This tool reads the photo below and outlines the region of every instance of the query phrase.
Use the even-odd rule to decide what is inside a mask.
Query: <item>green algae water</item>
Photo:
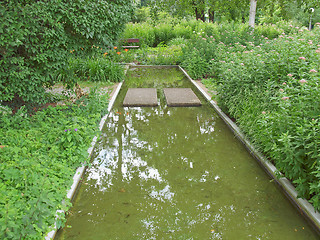
[[[56,238],[69,240],[108,239],[268,239],[292,240],[297,239],[319,239],[319,237],[310,227],[257,163],[218,116],[210,105],[202,98],[179,70],[174,68],[170,69],[131,68],[128,72],[126,81],[104,126],[102,135],[95,148],[91,167],[87,169],[84,179],[75,199],[67,220],[67,227],[59,231]],[[151,108],[123,108],[122,103],[128,87],[157,87],[160,106]],[[191,87],[202,101],[203,106],[184,108],[166,106],[162,90],[165,87]]]

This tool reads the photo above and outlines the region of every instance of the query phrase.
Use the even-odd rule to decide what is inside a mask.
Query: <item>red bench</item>
[[[125,40],[122,42],[130,44],[131,43],[139,43],[139,39],[137,38],[130,38]],[[129,49],[135,49],[140,47],[136,45],[128,45],[126,46],[122,46],[122,48]]]

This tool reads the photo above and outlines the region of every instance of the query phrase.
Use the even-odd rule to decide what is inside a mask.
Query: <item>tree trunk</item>
[[[205,21],[205,15],[204,10],[201,10],[201,14],[200,18],[204,23]]]
[[[196,7],[195,10],[196,19],[198,20],[202,20],[204,22],[205,21],[204,10],[200,10],[200,9]]]
[[[196,18],[198,21],[199,19],[202,20],[204,22],[205,22],[205,18],[203,6],[201,4],[202,2],[200,1],[200,5],[198,2],[192,1],[192,4],[195,12]]]
[[[255,24],[255,18],[256,12],[257,0],[250,0],[250,7],[249,22],[249,26],[253,28],[254,28]]]
[[[215,14],[214,9],[210,8],[209,11],[209,20],[210,22],[214,22],[214,20]]]

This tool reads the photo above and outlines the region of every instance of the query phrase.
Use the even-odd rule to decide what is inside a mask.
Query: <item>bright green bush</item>
[[[175,38],[181,38],[188,39],[192,38],[193,32],[191,27],[189,26],[185,26],[181,24],[176,24],[178,25],[173,26],[173,33]]]
[[[147,46],[153,46],[155,42],[155,36],[154,29],[152,25],[146,22],[138,24],[130,23],[127,24],[123,33],[121,37],[121,39],[135,38],[139,38],[140,42],[137,45],[144,47]]]
[[[173,39],[172,39],[168,42],[168,46],[186,46],[188,42],[188,39],[182,38],[183,37],[178,37]]]
[[[270,39],[272,39],[276,38],[284,32],[284,30],[279,28],[275,25],[269,25],[271,24],[266,25],[267,24],[263,25],[257,25],[254,30],[256,35],[261,35],[266,37]]]
[[[209,70],[209,65],[207,61],[203,58],[200,56],[199,52],[195,51],[192,51],[188,57],[183,61],[181,65],[186,69],[187,69],[190,76],[195,79],[199,79],[207,74]]]
[[[142,64],[149,65],[178,65],[180,62],[180,58],[182,54],[182,50],[180,46],[168,46],[160,44],[155,48],[146,48],[136,51],[135,56],[135,61]]]
[[[145,22],[150,19],[150,7],[141,7],[143,8],[139,8],[135,9],[132,19],[132,22],[136,23],[140,23]]]
[[[22,108],[14,115],[3,113],[0,117],[0,145],[6,146],[0,152],[1,159],[0,170],[0,239],[43,239],[55,222],[56,210],[61,209],[67,210],[70,204],[62,205],[62,200],[66,199],[66,194],[72,183],[72,177],[75,173],[75,169],[89,159],[86,151],[89,147],[93,137],[98,134],[98,122],[106,112],[107,96],[91,93],[88,98],[81,99],[74,105],[50,107],[31,116]],[[58,228],[64,221],[64,214],[60,214],[58,221]]]
[[[285,34],[293,34],[298,33],[299,29],[301,29],[302,25],[297,23],[297,22],[292,21],[286,22],[288,21],[280,21],[275,23],[275,25],[278,27],[276,28],[282,29]]]
[[[216,49],[218,42],[212,37],[197,35],[192,39],[190,40],[186,46],[182,48],[183,54],[181,57],[181,65],[187,70],[191,77],[197,79],[203,77],[209,77],[212,72],[211,69],[211,61],[217,58],[217,53]]]
[[[154,47],[161,43],[166,44],[172,39],[175,37],[175,33],[173,31],[173,26],[170,24],[164,23],[160,23],[162,24],[159,24],[154,27],[155,37]]]
[[[29,102],[38,102],[43,101],[44,87],[52,86],[56,81],[56,72],[64,68],[66,61],[71,51],[75,50],[76,52],[82,48],[85,52],[90,52],[92,45],[101,46],[111,45],[117,38],[130,16],[132,8],[131,0],[118,0],[110,1],[102,0],[98,1],[66,0],[39,1],[33,0],[25,1],[11,0],[9,1],[1,1],[0,8],[0,100],[9,101],[13,99],[17,99]]]

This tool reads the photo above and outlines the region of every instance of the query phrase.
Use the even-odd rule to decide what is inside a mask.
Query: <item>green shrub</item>
[[[185,26],[181,24],[178,24],[173,27],[173,33],[175,38],[181,38],[188,39],[192,38],[193,32],[192,33],[192,28],[189,26]]]
[[[155,35],[153,26],[146,22],[138,24],[130,23],[127,24],[123,33],[121,37],[121,39],[135,38],[139,38],[140,42],[139,41],[138,45],[143,47],[148,46],[153,46],[155,43]]]
[[[147,48],[139,50],[136,52],[135,61],[136,61],[142,64],[151,65],[176,65],[180,63],[180,58],[182,54],[182,50],[180,46],[171,46],[167,47],[166,45],[160,44],[155,48]]]
[[[31,116],[22,108],[14,115],[0,116],[0,145],[6,145],[0,152],[1,156],[0,173],[0,239],[43,239],[56,220],[56,211],[61,209],[66,210],[71,206],[66,200],[63,206],[62,202],[66,197],[66,192],[70,188],[75,169],[89,159],[87,151],[93,138],[98,132],[98,122],[106,112],[107,96],[93,93],[86,98],[81,99],[74,105],[50,107]],[[64,214],[60,214],[58,220],[58,227],[64,223]]]
[[[147,22],[145,21],[149,20],[150,16],[150,8],[148,7],[141,7],[143,8],[139,8],[135,9],[134,14],[132,18],[132,22],[136,23]]]
[[[257,25],[254,30],[256,35],[261,35],[268,38],[268,39],[272,39],[276,38],[283,33],[283,29],[278,29],[276,25],[267,24],[269,25]]]
[[[191,77],[195,78],[208,77],[212,76],[211,73],[211,66],[212,60],[216,59],[217,55],[216,48],[217,42],[211,37],[206,37],[198,35],[188,42],[187,46],[182,48],[183,54],[181,57],[181,65],[187,70]]]
[[[320,152],[318,147],[320,127],[319,121],[320,111],[318,104],[320,100],[319,75],[320,68],[319,47],[320,27],[312,32],[299,32],[293,36],[280,35],[276,40],[265,40],[256,46],[251,44],[243,45],[238,44],[232,47],[224,44],[218,44],[217,54],[221,57],[212,63],[218,82],[219,103],[237,122],[245,133],[266,156],[273,161],[276,167],[295,184],[299,196],[309,199],[316,209],[320,209],[320,182],[319,162]],[[275,28],[271,26],[268,33],[272,35]]]
[[[188,42],[188,40],[182,37],[179,37],[172,39],[168,42],[168,46],[186,46]]]
[[[154,28],[155,38],[154,47],[161,43],[167,44],[175,35],[173,31],[173,26],[170,24],[164,23],[163,23],[156,25]]]
[[[181,64],[186,70],[187,68],[188,73],[192,78],[197,79],[198,79],[206,75],[209,71],[209,64],[205,59],[201,57],[200,53],[196,51],[192,51]]]
[[[280,21],[275,23],[275,25],[278,27],[276,28],[282,29],[285,34],[291,34],[298,33],[299,29],[301,29],[302,25],[297,23],[298,22],[291,21],[287,22],[289,21]]]
[[[11,1],[1,1],[0,8],[0,17],[1,15],[0,30],[0,100],[9,101],[16,99],[22,100],[28,102],[39,102],[44,100],[44,87],[52,86],[56,81],[56,72],[64,67],[66,61],[71,52],[76,52],[82,48],[86,51],[90,51],[92,45],[101,46],[111,45],[117,38],[125,23],[129,18],[132,7],[130,0],[100,1],[65,0],[39,1],[34,0],[28,1],[23,1],[13,0]]]

